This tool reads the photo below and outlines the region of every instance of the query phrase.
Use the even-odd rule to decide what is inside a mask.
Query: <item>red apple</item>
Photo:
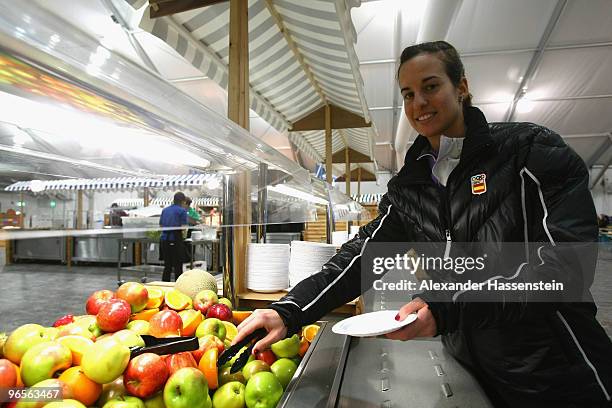
[[[269,365],[270,367],[277,359],[275,355],[270,348],[265,350],[261,351],[256,354],[256,359],[259,360],[263,361]]]
[[[216,347],[219,355],[224,351],[225,347],[224,343],[217,337],[213,335],[209,334],[202,337],[198,339],[199,343],[199,348],[191,352],[197,363],[199,363],[203,355],[208,349]]]
[[[142,284],[135,282],[126,282],[119,287],[116,293],[117,298],[125,300],[131,307],[132,313],[136,313],[144,309],[148,301],[148,292],[146,288]]]
[[[153,315],[149,321],[150,327],[149,334],[159,338],[163,337],[180,336],[183,323],[181,318],[177,312],[172,310],[164,310]]]
[[[216,318],[223,321],[227,321],[231,322],[233,317],[231,309],[227,305],[218,303],[211,306],[208,310],[206,314],[206,318]]]
[[[54,322],[53,327],[58,327],[66,325],[74,322],[74,317],[72,314],[68,314],[58,319]]]
[[[218,294],[211,290],[204,290],[197,293],[194,298],[193,304],[193,308],[200,311],[205,316],[210,307],[218,302]]]
[[[169,375],[167,366],[162,357],[152,353],[145,353],[131,359],[123,376],[124,386],[129,393],[140,398],[147,398],[164,388],[164,385]]]
[[[97,315],[98,312],[101,306],[109,300],[115,298],[114,292],[107,290],[100,290],[93,293],[88,299],[86,305],[86,310],[88,314],[93,315]]]
[[[129,304],[125,300],[119,299],[111,299],[101,306],[97,315],[97,323],[100,329],[106,332],[115,332],[124,329],[129,321],[131,314],[131,309]]]
[[[0,388],[12,388],[17,386],[18,376],[18,367],[11,362],[7,359],[0,359]]]
[[[181,352],[175,354],[167,355],[165,358],[165,362],[170,376],[180,369],[182,368],[189,367],[198,368],[197,364],[191,352]]]

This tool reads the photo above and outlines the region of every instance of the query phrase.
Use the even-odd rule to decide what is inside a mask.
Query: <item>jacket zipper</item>
[[[446,244],[445,248],[444,257],[442,258],[446,259],[448,258],[450,254],[451,246],[452,242],[451,233],[449,229],[446,229],[445,232],[446,240]]]

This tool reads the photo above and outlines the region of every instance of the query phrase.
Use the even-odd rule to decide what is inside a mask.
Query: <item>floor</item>
[[[69,271],[65,265],[54,264],[28,264],[23,263],[0,267],[0,332],[8,332],[25,323],[37,323],[50,326],[57,318],[69,313],[76,315],[85,313],[85,303],[89,294],[98,289],[117,289],[117,267],[83,266],[73,266]],[[612,338],[612,251],[608,247],[608,251],[601,253],[592,290],[593,296],[598,307],[598,319]],[[130,281],[139,281],[143,273],[131,271],[122,271],[122,279]],[[148,272],[149,280],[161,280],[161,273]]]

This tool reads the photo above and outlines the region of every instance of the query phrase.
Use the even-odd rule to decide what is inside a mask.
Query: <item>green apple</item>
[[[246,380],[243,375],[241,370],[235,373],[230,373],[231,366],[225,366],[220,369],[219,374],[218,379],[219,377],[219,386],[230,382],[235,381],[246,384]]]
[[[48,341],[52,341],[56,339],[57,338],[60,331],[58,328],[54,327],[45,327],[43,331],[43,335]]]
[[[233,310],[233,306],[231,302],[228,298],[222,297],[218,299],[218,303],[227,305],[229,308]]]
[[[4,358],[3,347],[4,349],[4,344],[5,344],[8,337],[5,332],[1,332],[3,333],[0,333],[0,358]]]
[[[296,333],[292,337],[281,340],[271,345],[271,349],[276,356],[280,358],[291,358],[297,356],[299,353],[300,343],[300,339]]]
[[[20,371],[21,378],[25,386],[31,386],[44,380],[52,378],[56,372],[69,368],[72,364],[72,353],[70,349],[64,345],[54,341],[40,343],[33,346],[26,351],[21,360]]]
[[[27,324],[21,326],[10,334],[3,347],[3,356],[19,366],[22,357],[29,348],[40,343],[51,340],[48,336],[48,333],[43,326],[36,324]]]
[[[256,373],[253,376],[247,383],[245,390],[245,401],[248,408],[274,408],[280,400],[283,393],[283,389],[279,381],[273,373],[264,371]]]
[[[134,332],[139,335],[148,335],[149,333],[150,328],[150,324],[148,321],[140,320],[135,320],[130,322],[129,322],[126,328]]]
[[[290,381],[293,377],[297,369],[295,362],[290,359],[282,358],[275,361],[270,367],[271,371],[277,378],[281,384],[284,390],[286,388]]]
[[[226,335],[226,330],[225,326],[222,321],[216,318],[207,318],[198,325],[195,335],[199,338],[205,335],[209,334],[213,335],[217,337],[223,341]]]
[[[145,343],[141,336],[128,329],[124,329],[114,333],[112,337],[122,344],[128,347],[135,347],[137,346],[144,347]]]
[[[265,371],[270,372],[270,366],[263,361],[259,360],[252,360],[245,365],[242,370],[242,374],[247,382],[248,382],[254,373]]]
[[[208,392],[208,386],[207,381],[203,373],[195,368],[187,367],[178,370],[167,381],[163,392],[164,398],[164,402],[167,408],[212,408],[212,402]]]
[[[88,408],[80,402],[76,400],[72,399],[64,399],[61,401],[55,401],[44,405],[44,408]]]
[[[148,408],[166,408],[164,401],[163,394],[163,390],[155,395],[145,400],[144,401],[145,407]]]
[[[119,397],[127,394],[124,384],[122,375],[114,381],[109,383],[104,384],[102,392],[97,401],[96,406],[100,407],[110,400],[115,399]]]
[[[81,361],[81,365],[86,376],[100,384],[105,384],[113,381],[119,377],[127,367],[130,357],[130,349],[116,340],[111,338],[103,341],[95,342],[84,354]]]
[[[136,397],[132,396],[124,395],[126,396],[119,396],[115,399],[110,400],[104,404],[103,408],[145,408],[144,402],[140,399]]]
[[[213,408],[245,408],[245,385],[237,381],[233,381],[223,385],[215,391],[212,400]]]

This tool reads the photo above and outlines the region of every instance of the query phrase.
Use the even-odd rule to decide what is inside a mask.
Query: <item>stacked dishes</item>
[[[290,254],[290,246],[287,244],[273,244],[249,243],[247,251],[247,288],[253,291],[267,293],[274,292],[286,289],[289,285],[288,270]]]
[[[320,271],[322,267],[336,252],[336,246],[327,244],[303,241],[291,241],[291,256],[289,264],[289,282],[291,287],[293,287],[302,280]]]

